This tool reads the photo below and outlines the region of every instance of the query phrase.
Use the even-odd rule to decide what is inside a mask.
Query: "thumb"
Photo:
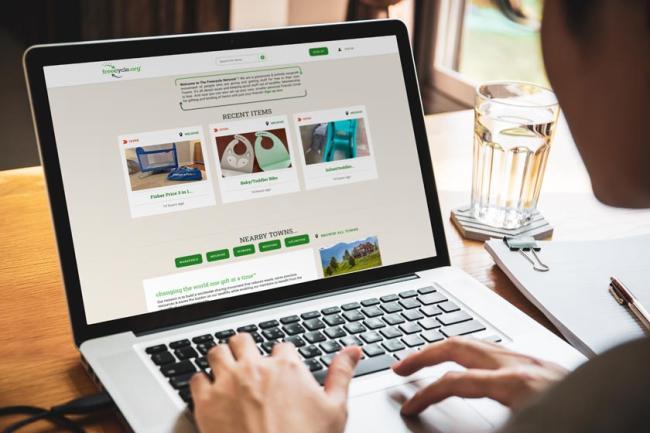
[[[324,387],[326,393],[336,400],[343,402],[347,401],[348,391],[349,384],[354,374],[355,368],[361,356],[361,348],[354,346],[348,346],[339,353],[330,364],[327,376],[325,380]]]

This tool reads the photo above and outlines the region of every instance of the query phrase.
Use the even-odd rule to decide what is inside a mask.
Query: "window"
[[[540,42],[539,23],[541,18],[542,0],[439,0],[436,16],[436,30],[431,79],[434,90],[438,91],[468,106],[473,105],[474,95],[474,87],[477,83],[495,80],[519,80],[548,85],[543,65]]]

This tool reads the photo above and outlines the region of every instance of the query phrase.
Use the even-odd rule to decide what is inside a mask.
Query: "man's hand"
[[[447,361],[453,361],[467,368],[465,371],[453,371],[446,373],[443,377],[417,392],[412,398],[404,403],[401,410],[403,415],[416,415],[431,405],[452,396],[473,398],[488,397],[512,408],[521,407],[525,402],[565,376],[567,371],[558,365],[511,351],[499,345],[466,338],[451,338],[442,342],[434,343],[411,355],[393,366],[393,371],[402,376],[408,376],[427,366],[431,366]]]
[[[262,357],[249,334],[241,333],[230,338],[229,345],[218,345],[208,352],[207,358],[214,375],[214,383],[202,374],[194,374],[190,384],[194,405],[194,415],[200,431],[204,433],[303,433],[307,431],[315,433],[339,433],[343,431],[347,418],[347,401],[348,387],[361,353],[359,347],[349,347],[340,352],[330,365],[324,388],[320,387],[298,355],[294,346],[289,343],[279,343],[274,346],[271,356]]]

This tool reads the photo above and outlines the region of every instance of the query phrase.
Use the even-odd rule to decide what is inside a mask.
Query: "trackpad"
[[[458,433],[491,431],[495,428],[489,423],[466,401],[458,397],[449,398],[440,403],[431,406],[416,417],[402,417],[399,413],[402,402],[409,398],[420,388],[426,385],[429,381],[417,381],[354,397],[349,401],[349,418],[346,433],[358,433],[371,431],[396,433],[400,432],[445,433]]]

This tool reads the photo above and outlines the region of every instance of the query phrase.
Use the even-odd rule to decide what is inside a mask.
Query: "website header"
[[[50,66],[44,67],[45,80],[48,88],[101,83],[186,74],[264,67],[291,64],[386,54],[399,52],[395,36],[378,37],[275,46],[185,54],[92,62]]]

